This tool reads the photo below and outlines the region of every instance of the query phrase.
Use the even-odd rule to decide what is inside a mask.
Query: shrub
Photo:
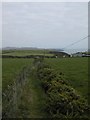
[[[88,111],[90,110],[84,99],[79,95],[77,93],[75,90],[75,89],[68,85],[67,81],[65,80],[64,79],[62,71],[60,74],[55,71],[53,70],[55,69],[51,69],[48,65],[44,64],[44,62],[40,62],[42,63],[38,66],[37,67],[37,73],[38,79],[40,79],[41,80],[43,89],[44,89],[47,96],[46,107],[47,112],[52,116],[50,117],[79,117],[86,116],[88,115]]]

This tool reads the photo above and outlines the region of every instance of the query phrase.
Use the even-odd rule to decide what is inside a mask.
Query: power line
[[[67,48],[76,44],[84,40],[89,37],[90,37],[90,35],[87,36],[77,41],[72,43],[72,44],[67,45],[66,47],[62,48],[63,50]]]

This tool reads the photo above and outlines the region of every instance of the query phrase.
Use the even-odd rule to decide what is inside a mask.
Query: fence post
[[[16,81],[14,81],[13,94],[13,100],[14,112],[14,118],[17,114],[17,85]]]

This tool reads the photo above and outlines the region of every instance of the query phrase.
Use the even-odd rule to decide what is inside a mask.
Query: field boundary
[[[8,84],[8,90],[6,90],[6,91],[2,93],[2,97],[4,101],[5,102],[1,104],[3,105],[2,112],[2,117],[5,118],[15,118],[17,114],[18,108],[18,102],[20,99],[21,95],[23,91],[23,88],[27,80],[28,76],[30,72],[31,67],[29,66],[27,67],[26,65],[17,76],[14,81],[14,85],[10,86]],[[4,105],[5,103],[5,107]]]
[[[20,56],[8,55],[3,55],[1,56],[0,55],[0,59],[2,57],[3,58],[56,58],[56,56],[54,55],[51,56],[45,55],[46,56],[42,55],[30,55]]]

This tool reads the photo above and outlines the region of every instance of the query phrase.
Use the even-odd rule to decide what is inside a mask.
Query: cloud
[[[37,47],[63,47],[78,39],[87,35],[88,29],[88,4],[86,3],[3,3],[3,46],[25,46],[33,46],[33,45]],[[85,44],[81,44],[82,47],[86,47],[88,46],[84,43]],[[23,40],[23,44],[22,42]]]

